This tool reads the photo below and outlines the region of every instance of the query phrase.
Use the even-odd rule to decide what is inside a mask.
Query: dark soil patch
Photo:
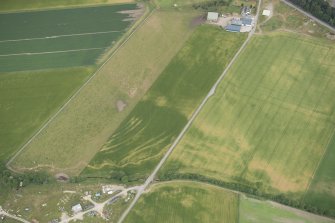
[[[191,27],[195,27],[204,23],[205,23],[206,19],[204,15],[200,15],[202,16],[195,17],[191,22]]]
[[[62,182],[68,182],[69,180],[69,176],[67,174],[63,173],[59,173],[55,175],[55,176],[57,180],[57,181]]]

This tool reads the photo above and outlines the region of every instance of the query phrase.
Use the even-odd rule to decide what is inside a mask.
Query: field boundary
[[[123,41],[99,67],[83,85],[61,106],[59,110],[46,121],[30,138],[9,160],[6,164],[6,167],[10,170],[16,173],[21,173],[21,171],[17,170],[12,167],[11,168],[11,163],[15,160],[17,156],[21,154],[24,149],[46,128],[67,106],[82,90],[85,86],[91,82],[91,81],[100,71],[114,56],[131,38],[136,32],[136,31],[144,25],[149,18],[153,15],[156,10],[157,9],[154,9],[135,27],[134,28],[126,39],[120,41]]]

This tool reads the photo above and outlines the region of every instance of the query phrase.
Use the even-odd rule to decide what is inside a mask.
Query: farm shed
[[[231,22],[232,26],[233,25],[241,26],[243,24],[241,20],[239,19],[232,19]]]
[[[238,25],[231,24],[225,27],[226,32],[227,31],[232,32],[240,32],[241,28],[241,27],[242,26]]]
[[[81,204],[79,204],[72,206],[72,209],[73,213],[78,213],[82,211],[83,210]]]
[[[245,18],[241,18],[242,25],[247,26],[251,26],[253,21],[253,19],[251,18],[243,17]]]
[[[270,16],[271,12],[270,10],[263,10],[262,15],[265,16]]]
[[[219,17],[219,13],[215,12],[208,12],[207,17],[207,21],[217,22]]]

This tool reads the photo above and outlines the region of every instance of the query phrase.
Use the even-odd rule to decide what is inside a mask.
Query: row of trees
[[[30,184],[44,184],[48,183],[52,181],[52,177],[50,177],[47,173],[43,172],[30,172],[22,174],[15,174],[11,172],[6,168],[4,164],[0,164],[0,188],[1,186],[5,187],[9,187],[13,189],[17,189],[21,186],[19,185],[26,186]]]
[[[325,22],[335,27],[335,8],[331,7],[331,6],[328,1],[324,0],[289,0],[289,1],[305,10],[309,12],[316,17]]]
[[[326,216],[335,217],[335,212],[330,210],[323,209],[304,202],[300,200],[294,199],[288,195],[280,194],[281,193],[275,194],[263,193],[265,191],[261,182],[252,183],[248,182],[239,183],[231,182],[227,182],[216,179],[210,178],[202,175],[189,173],[178,173],[170,171],[171,172],[166,172],[159,175],[159,180],[165,181],[177,179],[192,180],[208,183],[229,189],[239,191],[250,195],[254,195],[266,198],[267,199],[275,201],[279,203],[304,210],[313,213]]]
[[[203,3],[193,4],[193,8],[198,9],[200,9],[206,11],[216,11],[217,9],[218,8],[222,6],[227,6],[231,4],[232,0],[215,0],[213,1],[208,1]]]

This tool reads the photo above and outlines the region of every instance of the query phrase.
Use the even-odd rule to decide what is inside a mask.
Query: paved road
[[[204,106],[211,96],[214,95],[216,89],[228,71],[240,54],[244,49],[247,45],[251,38],[255,32],[257,25],[258,18],[261,4],[261,0],[259,0],[257,11],[255,18],[255,22],[254,26],[252,30],[249,34],[248,37],[233,58],[221,75],[217,81],[213,86],[205,98],[192,115],[190,119],[186,125],[178,136],[174,142],[170,147],[164,156],[151,174],[147,179],[143,185],[139,186],[138,192],[132,202],[120,218],[118,222],[119,223],[123,222],[126,217],[131,210],[134,206],[145,190],[153,181],[157,173],[162,166],[173,151],[184,135]]]
[[[291,3],[286,0],[280,0],[283,2],[293,8],[297,10],[305,15],[310,18],[316,21],[316,22],[329,29],[333,32],[335,33],[335,28],[326,23],[319,19],[307,12],[303,10],[295,5]]]
[[[28,221],[23,219],[16,216],[10,214],[6,212],[0,207],[0,217],[1,215],[6,216],[8,217],[24,223],[31,223]]]

